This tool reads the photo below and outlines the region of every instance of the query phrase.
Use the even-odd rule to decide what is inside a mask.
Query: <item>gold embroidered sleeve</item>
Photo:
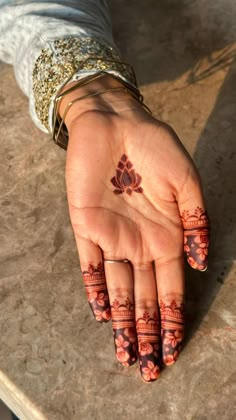
[[[49,43],[47,48],[44,48],[36,59],[33,70],[33,90],[35,109],[37,116],[47,130],[52,133],[52,118],[53,112],[52,105],[55,97],[60,88],[75,74],[74,80],[78,80],[82,77],[102,70],[115,74],[132,85],[136,87],[136,81],[132,72],[129,67],[123,64],[117,51],[99,39],[85,37],[85,38],[71,37],[61,39],[57,39]],[[87,60],[77,74],[77,70],[87,57],[101,57],[96,60]],[[110,62],[105,60],[111,60],[118,61],[118,63]]]

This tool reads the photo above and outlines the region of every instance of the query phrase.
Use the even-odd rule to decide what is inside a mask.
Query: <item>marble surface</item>
[[[154,115],[172,125],[193,157],[201,173],[212,225],[212,244],[209,270],[203,274],[194,272],[186,266],[187,304],[187,334],[185,346],[176,365],[165,369],[157,382],[147,385],[140,380],[138,367],[124,368],[115,359],[110,324],[100,325],[95,322],[86,301],[78,263],[77,252],[68,214],[64,176],[65,152],[54,145],[51,140],[34,126],[29,117],[27,100],[17,86],[11,66],[0,64],[0,124],[1,147],[0,174],[0,301],[1,305],[0,328],[1,335],[0,358],[0,397],[16,414],[21,420],[101,420],[112,419],[205,420],[236,420],[236,243],[235,239],[236,217],[236,120],[235,116],[236,96],[236,9],[234,0],[200,0],[196,2],[186,0],[134,1],[117,0],[111,4],[115,36],[125,59],[134,65],[147,104],[153,109]]]

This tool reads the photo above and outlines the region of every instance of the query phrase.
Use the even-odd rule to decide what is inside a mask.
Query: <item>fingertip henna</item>
[[[184,306],[183,302],[177,303],[176,300],[172,300],[172,302],[168,303],[161,300],[160,303],[161,325],[162,345],[162,355],[164,364],[167,366],[174,364],[178,357],[181,350],[184,336]]]
[[[94,309],[94,305],[93,307],[90,303],[90,307],[95,318],[97,322],[101,323],[105,323],[110,321],[109,320],[111,319],[111,312],[110,308],[107,308],[105,311]]]
[[[104,268],[102,262],[98,262],[97,266],[90,263],[86,271],[82,271],[82,274],[85,286],[88,301],[91,309],[96,320],[101,323],[108,322],[111,318],[111,312],[108,293],[106,285],[105,275]]]
[[[160,340],[158,340],[159,334],[159,323],[158,314],[155,310],[152,315],[146,310],[141,318],[140,316],[136,321],[136,329],[138,337],[139,347],[138,345],[139,355],[139,359],[140,371],[142,378],[145,382],[152,382],[158,379],[160,375],[161,369],[161,361]]]
[[[130,366],[134,364],[137,360],[137,341],[135,328],[134,321],[134,305],[132,301],[127,297],[124,303],[120,303],[120,301],[116,299],[113,302],[111,306],[112,321],[114,340],[116,355],[118,361],[124,366]]]
[[[209,237],[209,219],[206,211],[199,207],[198,207],[193,211],[185,210],[182,212],[181,217],[184,229],[184,251],[187,257],[187,261],[192,268],[200,271],[204,271],[207,269],[208,261]]]

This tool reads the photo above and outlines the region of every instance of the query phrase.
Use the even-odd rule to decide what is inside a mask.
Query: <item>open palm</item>
[[[154,381],[159,375],[162,363],[168,365],[173,364],[179,353],[183,339],[184,319],[184,295],[183,250],[185,249],[190,265],[194,268],[205,270],[207,265],[207,255],[208,243],[207,232],[208,224],[198,175],[191,159],[171,128],[149,116],[142,107],[121,113],[113,113],[96,111],[84,113],[71,128],[67,156],[66,179],[70,214],[79,252],[81,268],[90,305],[97,320],[103,322],[112,318],[113,329],[117,358],[125,366],[131,365],[139,358],[141,374],[145,381]]]

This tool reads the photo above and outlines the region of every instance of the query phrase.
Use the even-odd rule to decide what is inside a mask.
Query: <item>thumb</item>
[[[192,168],[178,198],[178,205],[184,231],[184,251],[187,257],[187,261],[192,268],[202,271],[207,270],[208,260],[209,234],[210,227],[209,224],[209,220],[203,196],[200,178],[195,168]]]

